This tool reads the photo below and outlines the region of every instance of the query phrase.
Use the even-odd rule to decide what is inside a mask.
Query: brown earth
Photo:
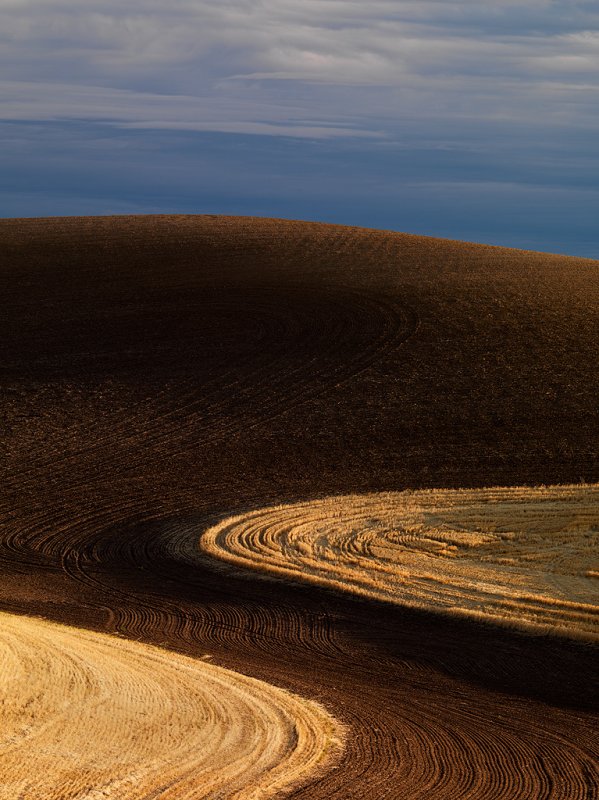
[[[597,790],[594,681],[598,651],[587,644],[511,632],[472,621],[450,620],[311,587],[292,586],[204,561],[191,565],[172,548],[172,538],[252,508],[331,495],[406,489],[599,482],[599,262],[320,224],[213,217],[119,217],[0,221],[0,369],[3,430],[0,607],[169,646],[187,655],[212,656],[213,662],[320,701],[348,727],[346,749],[337,767],[293,794],[304,798],[590,798]]]

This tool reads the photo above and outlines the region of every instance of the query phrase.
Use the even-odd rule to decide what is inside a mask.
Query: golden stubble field
[[[205,552],[237,565],[428,611],[482,619],[532,632],[542,631],[599,642],[599,486],[533,487],[384,493],[338,497],[262,509],[225,520],[201,534],[200,546]]]
[[[0,796],[5,800],[79,800],[163,798],[207,798],[224,797],[254,800],[286,791],[315,771],[325,769],[341,747],[342,729],[320,706],[269,685],[211,664],[136,642],[20,616],[0,613]]]

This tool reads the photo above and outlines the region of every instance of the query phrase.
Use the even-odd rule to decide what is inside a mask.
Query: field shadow
[[[288,660],[291,668],[321,659],[341,671],[357,673],[384,686],[401,679],[407,662],[489,690],[535,699],[558,706],[589,711],[599,708],[598,697],[591,694],[597,676],[597,649],[594,645],[545,634],[525,633],[484,622],[446,616],[346,594],[335,589],[303,584],[236,568],[199,552],[195,563],[186,562],[163,546],[172,528],[188,530],[193,539],[214,520],[193,518],[139,523],[125,530],[108,531],[94,546],[93,565],[86,568],[98,588],[106,589],[106,596],[143,615],[144,604],[154,612],[174,616],[193,624],[213,647],[219,629],[226,629],[227,649],[234,644],[242,650],[255,648],[260,658],[267,658],[270,644],[276,642],[276,659]],[[180,649],[180,637],[165,634],[173,625],[152,625],[153,630],[160,629],[161,643]]]

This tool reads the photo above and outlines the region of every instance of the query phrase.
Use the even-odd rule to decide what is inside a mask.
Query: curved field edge
[[[51,800],[115,798],[131,800],[157,796],[173,800],[222,796],[244,800],[280,796],[329,767],[342,748],[343,729],[320,705],[263,682],[214,665],[153,646],[27,617],[0,612],[0,692],[3,720],[0,735],[0,795],[7,800],[31,800],[42,797]]]
[[[225,519],[201,534],[198,547],[206,553],[234,565],[421,610],[482,621],[531,633],[542,633],[594,642],[599,641],[599,612],[597,548],[599,544],[599,484],[555,487],[504,487],[470,490],[427,490],[339,496],[260,509]]]

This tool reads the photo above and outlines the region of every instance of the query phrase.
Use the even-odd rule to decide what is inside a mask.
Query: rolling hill
[[[278,220],[208,216],[0,219],[0,391],[4,454],[0,462],[0,610],[133,639],[213,663],[321,703],[347,732],[343,751],[329,770],[317,770],[292,792],[296,798],[589,798],[597,787],[596,698],[591,695],[598,651],[592,644],[399,605],[326,586],[283,580],[218,561],[199,550],[199,534],[227,518],[265,508],[368,493],[596,484],[599,479],[599,262],[365,229]]]

